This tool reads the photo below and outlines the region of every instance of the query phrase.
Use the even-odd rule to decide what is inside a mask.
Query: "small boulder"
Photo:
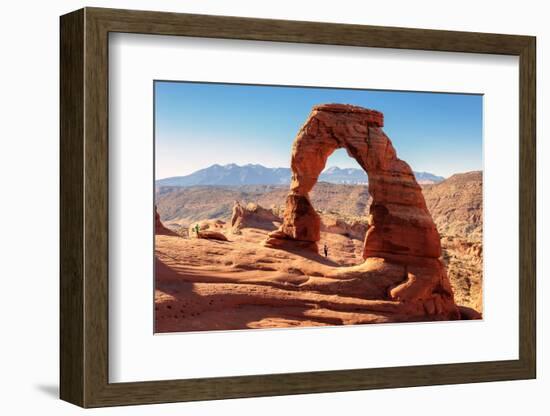
[[[197,237],[198,238],[205,239],[209,239],[223,241],[228,241],[227,237],[222,233],[218,231],[204,230],[206,231],[200,231]]]

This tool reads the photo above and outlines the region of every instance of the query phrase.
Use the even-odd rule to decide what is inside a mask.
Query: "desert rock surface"
[[[398,159],[389,139],[382,131],[383,119],[380,113],[354,107],[329,105],[315,108],[298,135],[293,148],[293,174],[290,190],[286,186],[259,185],[240,187],[157,187],[157,200],[165,228],[180,232],[167,235],[157,232],[155,249],[156,269],[155,318],[157,332],[187,331],[442,320],[479,318],[481,310],[482,251],[471,223],[482,224],[481,205],[470,210],[479,178],[455,179],[423,187],[417,183],[410,167]],[[296,150],[308,134],[318,138],[320,130],[327,141],[344,138],[348,151],[369,174],[369,186],[316,183],[331,149],[344,146],[342,142],[319,148],[319,140],[308,139],[318,147],[306,146],[306,152]],[[200,228],[224,236],[218,240],[198,238],[192,234],[198,224]],[[325,244],[329,252],[327,258],[322,254]]]
[[[362,262],[363,241],[338,234],[321,232],[322,241],[327,243],[330,248],[328,259],[308,250],[285,251],[261,246],[269,232],[264,228],[243,228],[235,235],[229,224],[223,231],[229,241],[221,241],[162,235],[156,235],[155,259],[156,263],[155,318],[156,332],[166,332],[330,325],[400,322],[448,319],[437,302],[429,303],[424,307],[432,313],[428,316],[423,306],[392,299],[390,291],[406,282],[403,268],[375,258]]]

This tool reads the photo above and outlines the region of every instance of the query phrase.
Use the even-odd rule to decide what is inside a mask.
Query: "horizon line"
[[[268,166],[256,163],[248,163],[241,165],[234,163],[222,164],[214,163],[203,168],[199,169],[187,174],[179,175],[168,176],[160,178],[154,178],[155,182],[161,180],[184,177],[191,175],[201,170],[207,169],[216,166],[222,167],[235,166],[239,168],[249,166],[258,166],[263,167],[269,169],[291,169],[291,167],[275,166],[277,167]],[[482,172],[482,169],[475,169],[475,170],[456,172],[448,176],[441,175],[425,170],[421,171],[417,171],[413,170],[413,173],[425,173],[447,179],[456,174],[466,173],[471,172]],[[351,169],[361,171],[365,173],[368,177],[368,172],[361,168],[342,168],[336,165],[326,166],[321,173],[325,172],[327,169],[336,168],[343,170]]]

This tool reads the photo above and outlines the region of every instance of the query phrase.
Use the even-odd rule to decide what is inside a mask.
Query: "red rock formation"
[[[366,223],[356,220],[346,220],[337,215],[329,214],[323,214],[321,218],[321,231],[323,231],[342,235],[359,240],[364,240],[368,227]]]
[[[198,225],[199,232],[207,231],[220,231],[224,229],[226,224],[223,220],[203,220],[196,223],[191,224],[188,229],[188,235],[192,237],[196,237],[196,228]]]
[[[425,202],[422,192],[409,165],[398,158],[392,143],[382,130],[383,116],[380,112],[350,105],[336,104],[325,104],[314,107],[293,143],[291,160],[292,178],[282,226],[270,235],[264,245],[270,247],[282,247],[294,243],[317,251],[316,243],[320,238],[320,218],[311,203],[308,195],[316,183],[330,155],[338,148],[345,148],[349,156],[355,159],[369,175],[369,192],[372,198],[369,215],[369,228],[365,238],[363,258],[381,258],[388,262],[405,265],[404,281],[390,291],[390,297],[397,300],[421,303],[428,314],[441,313],[458,317],[459,313],[454,303],[452,291],[443,265],[439,259],[441,255],[440,237]]]
[[[176,233],[169,229],[164,226],[161,221],[160,216],[157,210],[156,205],[155,208],[155,234],[158,235],[177,235]]]
[[[281,219],[270,210],[266,209],[255,203],[250,203],[244,206],[237,201],[236,200],[232,210],[231,225],[233,231],[237,232],[243,228],[249,228],[249,227],[269,230],[273,230],[277,227],[273,223],[280,223]]]
[[[228,241],[227,237],[222,233],[218,231],[206,230],[199,232],[197,238],[208,239],[223,241]]]
[[[204,220],[190,225],[188,231],[188,235],[192,238],[212,239],[213,240],[228,241],[227,237],[223,233],[222,231],[225,227],[226,223],[221,220]]]

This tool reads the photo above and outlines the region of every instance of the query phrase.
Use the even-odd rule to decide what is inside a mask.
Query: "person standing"
[[[328,258],[328,247],[326,243],[324,243],[324,248],[323,246],[324,254],[325,258]]]

